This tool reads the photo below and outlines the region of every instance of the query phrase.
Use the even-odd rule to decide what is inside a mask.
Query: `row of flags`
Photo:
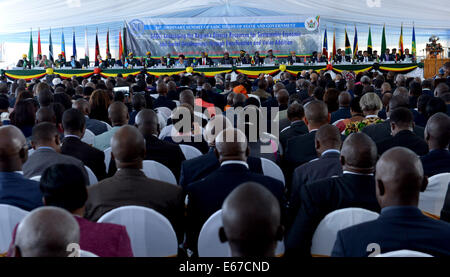
[[[345,54],[350,56],[353,53],[353,58],[356,58],[358,51],[358,42],[357,29],[355,25],[355,33],[353,47],[353,51],[352,50],[347,32],[347,28],[345,28]],[[382,34],[381,50],[381,54],[385,53],[387,47],[386,44],[386,29],[384,24]],[[372,55],[373,48],[372,43],[371,29],[369,25],[368,39],[367,48],[368,55]],[[327,31],[325,28],[324,36],[323,51],[323,55],[328,58],[328,48]],[[412,36],[412,46],[411,53],[415,58],[416,54],[416,47],[415,28],[413,25]],[[399,41],[399,52],[402,56],[404,52],[403,35],[403,25],[402,23],[400,36]],[[334,29],[333,42],[332,56],[333,60],[336,55],[336,33]]]
[[[123,32],[119,31],[119,59],[123,59],[127,54],[125,35],[126,35],[126,28],[123,29],[124,36],[124,40],[122,43],[122,33]],[[33,40],[32,29],[30,32],[30,39],[28,55],[29,60],[32,65],[34,65],[34,53]],[[48,59],[54,62],[53,46],[52,37],[52,32],[50,27],[49,38],[49,52]],[[98,38],[98,28],[96,33],[95,48],[95,61],[98,62],[98,57],[100,54],[100,48]],[[85,35],[85,54],[84,58],[88,61],[90,56],[89,53],[88,34],[86,28]],[[62,31],[61,44],[61,54],[63,59],[66,60],[65,42],[64,33]],[[111,55],[109,39],[109,34],[110,32],[108,28],[106,42],[106,56]],[[77,60],[77,52],[75,31],[73,31],[73,55]],[[42,55],[41,38],[39,28],[38,35],[38,40],[37,55]]]

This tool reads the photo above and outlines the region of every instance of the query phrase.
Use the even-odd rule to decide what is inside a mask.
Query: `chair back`
[[[28,149],[28,157],[29,157],[36,151],[32,148]]]
[[[429,178],[429,182],[427,187],[425,191],[420,193],[419,197],[419,201],[418,208],[423,211],[431,214],[434,216],[439,217],[445,201],[445,197],[449,186],[450,180],[450,173],[444,173],[438,174],[433,176]]]
[[[33,176],[35,177],[32,177],[29,179],[37,182],[40,182],[41,176]]]
[[[91,131],[87,129],[86,128],[85,133],[82,139],[80,140],[92,146],[94,143],[95,138],[95,134]]]
[[[158,162],[150,160],[144,160],[143,163],[143,170],[147,178],[153,179],[165,182],[172,184],[177,185],[177,182],[175,177],[171,170],[164,165]]]
[[[361,223],[374,220],[378,218],[379,214],[362,208],[347,208],[334,211],[325,216],[316,229],[312,239],[311,254],[314,256],[331,256],[336,239],[338,231]]]
[[[88,174],[89,181],[89,185],[93,185],[98,183],[98,180],[96,176],[93,172],[89,167],[85,166],[85,168]]]
[[[260,158],[263,172],[264,175],[267,176],[271,177],[280,181],[284,184],[285,184],[285,178],[283,173],[279,166],[277,164],[270,160],[265,158]]]
[[[112,127],[109,123],[103,121],[99,121],[105,124],[107,128],[107,131],[109,131],[113,128]]]
[[[165,107],[159,107],[155,109],[157,110],[156,111],[161,114],[166,121],[167,121],[167,119],[171,116],[172,112],[169,108]]]
[[[181,145],[179,145],[184,155],[186,160],[188,160],[193,159],[202,155],[201,151],[194,147],[189,145],[179,144]]]
[[[129,235],[134,256],[137,257],[165,257],[177,255],[178,245],[176,234],[168,219],[154,210],[149,208],[137,206],[124,206],[110,211],[102,216],[98,221],[102,223],[112,223],[125,226]]]
[[[89,257],[87,258],[92,257],[100,257],[95,254],[91,252],[84,250],[79,250],[79,252],[80,256],[78,257]]]
[[[428,254],[416,251],[408,250],[397,250],[399,251],[394,251],[376,255],[375,257],[434,257]]]
[[[111,160],[111,155],[112,149],[113,148],[109,147],[108,148],[104,150],[104,154],[105,158],[104,162],[105,162],[106,171],[108,174],[109,167]]]
[[[4,253],[8,251],[9,246],[12,240],[12,234],[16,226],[22,219],[26,217],[29,212],[26,211],[14,206],[4,204],[0,204],[0,253]]]

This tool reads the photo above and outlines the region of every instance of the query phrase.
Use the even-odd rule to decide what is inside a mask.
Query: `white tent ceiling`
[[[342,0],[338,1],[332,0],[308,1],[300,0],[248,0],[244,1],[240,0],[157,0],[136,0],[132,1],[118,0],[0,0],[0,34],[26,32],[32,27],[45,29],[51,27],[66,27],[81,26],[114,22],[121,22],[125,19],[148,17],[175,17],[248,16],[289,15],[297,14],[320,15],[322,19],[331,22],[354,24],[353,23],[387,24],[387,26],[398,26],[403,22],[410,25],[414,22],[417,28],[432,29],[445,29],[450,30],[450,5],[448,0]]]

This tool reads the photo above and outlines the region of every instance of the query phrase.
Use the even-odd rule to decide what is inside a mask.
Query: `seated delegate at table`
[[[228,52],[225,52],[223,57],[220,61],[220,64],[229,65],[233,65],[234,63],[233,58],[230,57]]]

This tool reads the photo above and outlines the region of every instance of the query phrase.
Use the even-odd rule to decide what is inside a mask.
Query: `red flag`
[[[110,51],[109,38],[109,30],[108,28],[106,43],[106,53],[107,57],[109,53],[110,55]]]
[[[39,28],[38,35],[38,53],[36,54],[41,55],[42,55],[41,46],[40,31],[40,30]]]
[[[333,40],[333,47],[332,54],[333,60],[336,56],[336,52],[337,54],[336,49],[336,40],[335,31],[334,29]]]
[[[98,39],[98,31],[97,29],[96,38],[95,54],[95,62],[99,62],[98,57],[100,54],[99,44]]]
[[[123,56],[123,47],[122,40],[121,31],[119,31],[119,59],[122,60]]]

